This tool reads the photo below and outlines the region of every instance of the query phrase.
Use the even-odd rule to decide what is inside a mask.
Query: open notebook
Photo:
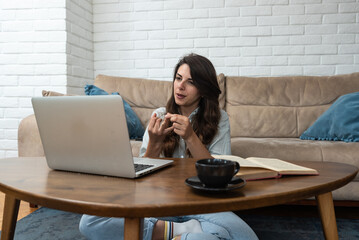
[[[270,178],[279,178],[283,175],[318,175],[319,173],[314,169],[309,168],[301,166],[281,160],[272,158],[262,158],[256,157],[242,158],[238,156],[230,155],[212,155],[216,158],[229,160],[236,161],[240,164],[240,170],[236,175],[248,180],[254,180]]]

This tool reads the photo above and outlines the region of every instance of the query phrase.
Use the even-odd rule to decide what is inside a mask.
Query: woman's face
[[[197,88],[194,86],[192,78],[190,73],[190,69],[189,65],[185,64],[183,64],[178,68],[174,82],[174,96],[176,104],[180,106],[181,113],[184,115],[188,116],[191,112],[197,108],[201,97]]]

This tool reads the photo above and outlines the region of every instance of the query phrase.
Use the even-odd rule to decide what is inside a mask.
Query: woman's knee
[[[79,227],[80,231],[87,239],[92,240],[104,240],[123,239],[124,233],[124,218],[118,218],[112,217],[110,218],[106,217],[102,217],[87,215],[83,215],[80,221]],[[152,218],[145,218],[144,221],[143,239],[150,240],[152,235],[153,228],[158,219]]]
[[[80,221],[79,227],[80,233],[88,239],[93,240],[117,239],[116,238],[123,236],[124,222],[123,218],[112,218],[102,217],[87,215],[83,215]]]
[[[228,239],[232,238],[235,239],[258,239],[254,232],[247,223],[242,220],[242,219],[232,212],[219,212],[221,213],[216,213],[197,215],[190,216],[200,221],[202,227],[204,232],[210,232],[213,234],[218,234],[219,238]]]
[[[208,233],[186,233],[182,235],[181,236],[180,240],[219,240],[224,238],[219,238],[216,236],[212,234]]]
[[[232,212],[220,212],[218,213],[201,214],[195,215],[191,215],[185,216],[189,219],[196,219],[201,222],[202,221],[210,222],[214,224],[224,224],[236,222],[236,221],[241,220],[239,217]]]
[[[79,227],[80,232],[85,236],[89,239],[89,236],[93,235],[90,233],[94,231],[94,230],[92,225],[99,217],[88,215],[83,215],[80,220]]]

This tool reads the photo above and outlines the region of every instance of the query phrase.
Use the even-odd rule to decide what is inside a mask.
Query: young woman
[[[230,133],[229,120],[225,111],[220,110],[218,99],[220,91],[217,80],[216,72],[211,62],[205,57],[195,54],[191,54],[180,59],[174,71],[172,95],[166,106],[155,110],[151,118],[143,138],[143,142],[140,151],[140,156],[151,157],[168,157],[183,158],[187,157],[202,158],[211,158],[211,154],[231,154],[230,143]],[[144,240],[201,240],[258,239],[250,227],[234,213],[230,212],[161,218],[144,218]],[[83,215],[80,224],[80,232],[89,239],[123,239],[124,227],[124,220],[120,218],[111,218]]]

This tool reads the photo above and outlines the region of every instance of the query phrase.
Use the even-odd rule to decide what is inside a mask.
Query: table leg
[[[5,198],[5,202],[4,206],[3,219],[1,235],[1,240],[12,240],[14,237],[15,230],[17,219],[20,201],[14,197],[13,197],[6,193]]]
[[[325,239],[330,240],[338,240],[338,233],[336,220],[333,201],[332,195],[331,191],[327,193],[316,196],[316,198],[321,219]]]
[[[124,231],[124,239],[127,240],[142,240],[143,238],[143,218],[125,218]]]

